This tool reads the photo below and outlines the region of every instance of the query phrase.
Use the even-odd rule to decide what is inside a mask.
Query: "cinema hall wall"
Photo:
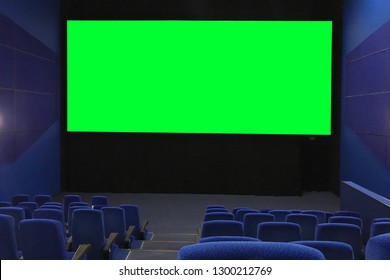
[[[1,63],[0,78],[0,200],[9,200],[11,196],[18,193],[34,194],[57,194],[60,190],[60,163],[59,88],[59,64],[60,42],[59,17],[60,13],[59,0],[1,0],[0,5],[0,59]]]
[[[337,190],[339,181],[339,134],[338,117],[340,78],[337,74],[340,66],[337,50],[334,63],[335,74],[333,82],[334,105],[333,110],[332,137],[289,136],[177,134],[81,133],[66,133],[66,122],[62,125],[63,131],[62,145],[63,155],[63,166],[62,189],[66,191],[99,192],[184,193],[212,193],[274,195],[300,195],[303,191],[324,190]],[[335,28],[335,45],[339,44],[342,5],[340,0],[243,0],[239,1],[213,0],[147,0],[143,1],[121,0],[69,0],[63,2],[63,19],[122,19],[152,19],[156,20],[173,19],[288,20],[333,19]],[[63,63],[62,73],[66,73],[66,64]],[[66,77],[62,76],[65,84]]]
[[[343,61],[343,84],[342,107],[341,136],[341,181],[351,181],[379,195],[390,198],[390,2],[386,0],[346,0],[344,10]]]

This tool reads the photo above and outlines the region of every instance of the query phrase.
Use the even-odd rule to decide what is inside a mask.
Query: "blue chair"
[[[222,208],[207,208],[205,211],[206,215],[207,213],[222,212],[228,213],[230,212],[226,209]]]
[[[363,225],[362,219],[354,216],[339,216],[335,215],[335,216],[330,217],[328,222],[331,223],[344,223],[353,224],[359,226],[361,229]]]
[[[201,238],[205,237],[214,236],[243,236],[243,224],[242,222],[227,220],[216,220],[212,221],[202,222]]]
[[[63,198],[63,207],[64,213],[65,223],[68,223],[68,211],[70,203],[75,202],[81,202],[81,197],[78,195],[65,195]]]
[[[206,213],[204,216],[204,217],[203,221],[220,220],[234,220],[234,215],[232,213],[224,212],[213,212],[209,213]]]
[[[95,206],[96,205],[103,205],[108,206],[109,204],[109,200],[107,196],[97,195],[91,197],[91,204],[93,209]]]
[[[108,238],[113,231],[119,234],[116,240],[116,244],[121,248],[131,248],[131,239],[132,231],[134,230],[134,226],[130,226],[129,228],[126,228],[125,213],[124,209],[119,207],[110,207],[106,206],[101,209],[103,213],[104,226],[105,230],[105,237]]]
[[[298,214],[302,212],[302,210],[298,209],[289,209],[289,211],[293,214]]]
[[[8,215],[13,217],[15,222],[14,224],[15,226],[15,233],[17,244],[17,249],[20,250],[20,245],[19,230],[19,226],[18,226],[20,222],[21,221],[25,219],[25,211],[23,208],[19,207],[15,207],[11,206],[12,207],[1,207],[0,210],[0,214]]]
[[[240,210],[244,209],[255,210],[253,208],[245,207],[235,207],[237,208],[233,208],[232,212],[235,217],[237,216],[237,212]]]
[[[386,233],[369,238],[365,250],[365,259],[368,260],[390,260],[390,233]]]
[[[214,242],[229,241],[249,241],[253,242],[255,241],[260,242],[260,240],[256,238],[244,236],[211,236],[209,237],[200,238],[198,242],[199,243]]]
[[[322,252],[325,257],[326,260],[352,260],[354,259],[354,255],[352,247],[348,244],[343,242],[331,241],[321,241],[309,240],[305,240],[303,241],[296,241],[292,243],[297,244],[299,244],[311,247],[316,249]]]
[[[150,240],[154,234],[151,232],[146,228],[149,222],[148,220],[143,221],[141,225],[141,223],[140,214],[138,205],[132,204],[123,204],[118,207],[121,207],[125,212],[126,227],[127,229],[131,226],[134,226],[134,238],[137,240]]]
[[[292,212],[288,210],[272,210],[267,213],[274,215],[275,217],[275,221],[278,222],[285,222],[286,220],[286,216],[290,214],[292,214]]]
[[[13,205],[9,202],[5,201],[0,201],[0,207],[9,207]]]
[[[390,222],[390,218],[388,217],[381,217],[377,218],[374,218],[372,221],[372,223],[381,222]]]
[[[66,237],[67,233],[65,225],[64,213],[63,213],[62,209],[59,209],[43,208],[42,207],[37,209],[33,212],[32,217],[34,219],[48,219],[55,220],[61,223],[65,235]]]
[[[63,211],[58,209],[43,208],[39,208],[33,211],[32,218],[35,219],[50,219],[59,221],[63,226],[64,227],[65,227],[64,216]]]
[[[323,260],[326,258],[319,250],[302,245],[289,243],[269,242],[255,242],[241,241],[234,242],[228,241],[226,242],[213,242],[201,243],[185,246],[180,249],[177,256],[178,260]]]
[[[259,213],[259,211],[258,210],[250,209],[242,209],[237,211],[235,216],[235,220],[242,222],[244,221],[244,217],[246,214],[253,213]]]
[[[90,247],[89,245],[84,245],[75,252],[67,252],[65,245],[65,237],[63,229],[63,225],[59,221],[47,219],[31,219],[27,220],[20,221],[20,228],[21,248],[24,260],[64,260],[71,259],[75,256],[79,256],[81,257],[85,255]]]
[[[71,251],[75,251],[81,244],[90,244],[91,248],[87,258],[90,260],[99,260],[116,259],[115,254],[117,249],[114,243],[117,237],[118,233],[112,233],[107,240],[105,235],[103,215],[103,211],[87,208],[83,208],[79,209],[76,209],[73,214],[72,229]]]
[[[362,259],[362,239],[361,230],[359,226],[351,224],[339,223],[324,223],[322,224],[318,224],[316,228],[315,240],[326,241],[337,241],[346,243],[351,245],[353,249],[354,253],[354,259]]]
[[[63,208],[63,204],[61,202],[57,202],[52,201],[48,202],[43,203],[43,205],[41,206],[48,205],[52,205],[59,206]]]
[[[15,260],[20,259],[21,253],[17,251],[17,244],[15,232],[15,222],[12,216],[0,214],[0,233],[1,231],[0,240],[0,260]]]
[[[244,235],[250,237],[257,238],[258,223],[259,224],[263,222],[271,222],[275,221],[275,219],[274,215],[265,213],[247,213],[244,217]]]
[[[390,222],[375,222],[377,223],[372,223],[370,230],[370,237],[373,237],[381,234],[390,233]]]
[[[38,208],[43,209],[52,209],[61,210],[63,213],[64,216],[64,211],[62,206],[50,204],[44,204],[40,207]]]
[[[281,242],[285,242],[296,241],[301,240],[301,230],[299,225],[295,223],[285,222],[262,222],[258,226],[257,238],[263,241]]]
[[[68,210],[68,216],[67,230],[67,234],[68,236],[72,236],[73,217],[74,211],[78,209],[90,209],[90,207],[89,206],[81,205],[78,205],[74,206],[70,206]]]
[[[361,218],[361,216],[358,212],[346,210],[339,210],[341,211],[337,211],[333,212],[333,216],[350,216],[354,217]]]
[[[315,215],[317,217],[318,223],[319,224],[328,222],[327,221],[327,216],[325,211],[315,210],[304,210],[300,213],[303,214],[308,214]]]
[[[330,217],[334,216],[334,213],[333,212],[325,211],[326,222],[328,222]]]
[[[286,221],[289,222],[295,223],[300,225],[301,231],[301,239],[304,240],[314,240],[315,234],[315,230],[318,223],[318,221],[317,216],[309,214],[290,214],[286,216]]]
[[[206,209],[212,208],[216,208],[225,209],[227,208],[223,205],[208,205],[207,204]]]
[[[93,207],[92,208],[97,210],[101,210],[103,207],[107,207],[107,205],[93,205]]]
[[[30,195],[24,194],[17,194],[12,197],[12,206],[16,206],[21,202],[25,202],[30,201]]]
[[[85,206],[89,207],[89,204],[87,202],[83,202],[82,201],[78,202],[72,202],[69,204],[69,208],[73,206]]]
[[[38,203],[34,202],[21,202],[16,206],[25,209],[25,218],[27,219],[31,219],[32,217],[32,212],[38,208]]]
[[[50,195],[46,195],[40,194],[42,195],[36,195],[34,196],[34,200],[38,205],[39,207],[43,205],[43,204],[47,202],[51,202],[52,200],[51,196]]]

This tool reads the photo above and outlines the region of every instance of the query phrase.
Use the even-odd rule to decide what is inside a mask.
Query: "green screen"
[[[72,132],[107,132],[261,134],[331,135],[331,73],[332,51],[332,21],[198,21],[180,20],[158,21],[86,21],[68,20],[67,25],[67,131]]]

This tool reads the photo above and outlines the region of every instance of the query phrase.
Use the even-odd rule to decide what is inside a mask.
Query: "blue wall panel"
[[[13,131],[9,131],[7,132],[0,132],[0,165],[10,162],[14,160],[14,133]],[[6,186],[1,185],[1,189],[2,188]]]
[[[14,148],[15,158],[19,158],[25,151],[29,149],[32,144],[36,142],[42,135],[45,131],[47,129],[36,129],[32,130],[27,130],[15,131],[14,142]]]
[[[390,89],[390,85],[389,72],[388,66],[390,65],[390,51],[384,51],[366,56],[352,62],[348,62],[347,67],[347,81],[346,79],[347,87],[347,96],[350,96],[363,94],[383,92]]]
[[[382,135],[365,133],[356,133],[356,135],[361,139],[362,143],[371,148],[370,149],[370,150],[379,162],[381,164],[384,166],[386,165],[386,136]]]
[[[13,91],[9,90],[4,90],[0,89],[0,132],[5,131],[12,131],[14,127],[13,125],[14,123],[14,98]]]
[[[389,169],[390,171],[390,147],[389,149],[390,145],[390,136],[386,136],[386,148],[387,146],[386,153],[386,165],[387,169]]]
[[[375,133],[384,134],[386,129],[386,124],[387,102],[388,96],[385,94],[375,94],[373,95],[365,95],[350,97],[345,99],[346,112],[347,122],[351,129],[356,132]]]
[[[390,136],[390,93],[387,93],[386,96],[387,97],[385,103],[386,101],[386,114],[385,118],[386,122],[385,127],[385,135],[386,135]],[[388,146],[389,148],[390,150],[390,146]]]
[[[0,80],[0,200],[9,200],[15,193],[26,193],[32,195],[43,193],[54,194],[60,192],[60,149],[59,108],[60,96],[59,81],[60,77],[59,68],[59,44],[60,40],[59,19],[59,0],[28,0],[10,1],[6,0],[0,2],[0,59],[1,63]]]
[[[389,47],[390,45],[390,22],[387,22],[377,30],[373,33],[365,40],[355,48],[348,54],[348,61],[353,60],[364,56],[370,54],[380,51]]]
[[[12,46],[13,42],[13,24],[8,18],[0,16],[0,44],[3,44],[7,46]]]
[[[53,95],[47,94],[34,93],[26,92],[16,92],[15,95],[15,126],[16,130],[37,129],[46,129],[55,122],[54,115],[54,102],[55,100]]]
[[[4,15],[15,24],[37,39],[52,50],[58,55],[60,48],[59,32],[60,26],[60,0],[0,0],[0,13]]]
[[[55,194],[59,192],[59,180],[60,170],[59,159],[60,147],[58,137],[60,130],[58,121],[49,128],[22,154],[13,162],[1,165],[0,172],[0,194],[1,200],[9,200],[15,193],[27,193],[31,195],[40,194]],[[12,141],[13,145],[16,142]],[[1,132],[0,137],[1,140]]]
[[[390,119],[390,4],[389,0],[345,0],[343,43],[344,47],[343,60],[343,91],[341,129],[341,179],[354,182],[390,199]]]
[[[15,54],[15,87],[19,90],[24,90],[47,93],[53,93],[58,92],[58,82],[59,80],[57,70],[58,68],[55,61],[51,61],[38,57],[20,52],[16,51]]]
[[[14,37],[14,45],[15,49],[17,49],[27,53],[34,54],[40,57],[46,58],[50,60],[54,60],[57,58],[57,54],[55,53],[36,38],[31,35],[25,31],[25,30],[18,26],[15,26]]]
[[[13,74],[14,76],[13,59],[13,53],[11,49],[7,47],[3,46],[0,45],[0,60],[1,64],[0,79],[0,88],[12,88],[14,84],[14,79]]]

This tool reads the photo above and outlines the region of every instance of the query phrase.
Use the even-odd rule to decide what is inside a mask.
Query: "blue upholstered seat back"
[[[229,241],[223,242],[216,242],[200,243],[183,247],[179,250],[177,258],[183,260],[323,260],[326,258],[319,250],[302,245],[289,243],[269,242],[261,242],[239,241],[235,242]]]
[[[17,245],[15,231],[15,222],[13,217],[9,215],[0,214],[0,233],[1,231],[0,238],[0,259],[3,260],[16,260],[17,258]]]
[[[281,242],[285,242],[296,241],[301,240],[301,230],[299,225],[295,223],[285,222],[266,222],[258,224],[257,238],[263,241]]]
[[[49,219],[27,219],[20,222],[19,226],[20,228],[20,232],[21,248],[24,260],[65,260],[69,258],[65,248],[65,236],[62,223],[58,221]]]
[[[259,224],[263,222],[270,222],[275,221],[275,219],[274,215],[266,213],[246,213],[244,217],[244,234],[245,236],[257,238],[258,223]]]
[[[243,224],[242,222],[227,220],[213,220],[215,221],[211,221],[203,222],[202,227],[201,238],[211,236],[243,236]]]

